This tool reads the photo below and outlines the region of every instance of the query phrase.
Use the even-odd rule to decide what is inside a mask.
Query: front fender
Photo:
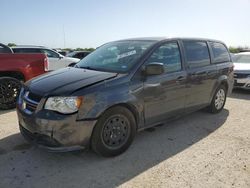
[[[77,119],[80,120],[88,120],[92,119],[95,120],[99,118],[106,110],[114,106],[120,105],[125,107],[129,109],[134,115],[136,119],[139,129],[143,124],[143,107],[142,98],[139,98],[137,94],[134,92],[130,90],[130,85],[128,84],[122,84],[118,86],[117,85],[105,88],[107,87],[104,86],[100,88],[99,88],[97,92],[93,92],[89,94],[84,96],[84,100],[83,104],[78,113],[78,115]]]

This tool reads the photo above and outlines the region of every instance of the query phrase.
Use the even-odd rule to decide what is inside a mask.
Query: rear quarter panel
[[[42,74],[45,73],[44,68],[44,59],[47,57],[43,54],[0,54],[0,72],[8,71],[19,72],[23,74],[25,78],[25,82],[26,81],[34,77]]]
[[[234,67],[232,62],[226,62],[224,63],[220,63],[216,65],[218,70],[219,76],[216,82],[212,91],[210,101],[211,101],[216,90],[219,86],[220,85],[224,82],[225,83],[227,83],[228,88],[227,95],[230,95],[232,91],[233,87],[234,79],[234,74],[233,67]]]

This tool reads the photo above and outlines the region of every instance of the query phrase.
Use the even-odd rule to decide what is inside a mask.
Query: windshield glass
[[[238,63],[236,62],[241,63],[250,63],[250,54],[243,54],[245,55],[241,54],[237,54],[239,55],[235,55],[234,58],[234,62],[235,62]]]
[[[108,43],[98,48],[93,52],[80,61],[75,67],[84,68],[98,70],[100,70],[110,72],[118,72],[125,73],[129,71],[135,64],[136,62],[142,55],[155,41],[116,41],[118,42],[114,42]]]

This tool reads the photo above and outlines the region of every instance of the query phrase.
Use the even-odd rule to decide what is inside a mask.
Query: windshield
[[[250,54],[237,54],[239,55],[235,55],[234,58],[234,62],[235,62],[238,63],[236,62],[241,63],[250,63]]]
[[[114,42],[108,43],[98,48],[93,52],[80,61],[76,66],[76,67],[96,70],[100,70],[110,72],[119,72],[123,73],[127,72],[134,66],[136,62],[142,55],[155,41],[116,41],[118,42]]]

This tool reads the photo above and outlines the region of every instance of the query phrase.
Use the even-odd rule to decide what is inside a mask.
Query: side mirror
[[[159,75],[163,74],[165,70],[164,71],[164,67],[163,63],[159,63],[155,62],[153,63],[147,64],[145,68],[145,71],[144,71],[146,75],[150,76],[151,75]]]
[[[59,59],[62,59],[64,56],[60,54],[59,57]]]

